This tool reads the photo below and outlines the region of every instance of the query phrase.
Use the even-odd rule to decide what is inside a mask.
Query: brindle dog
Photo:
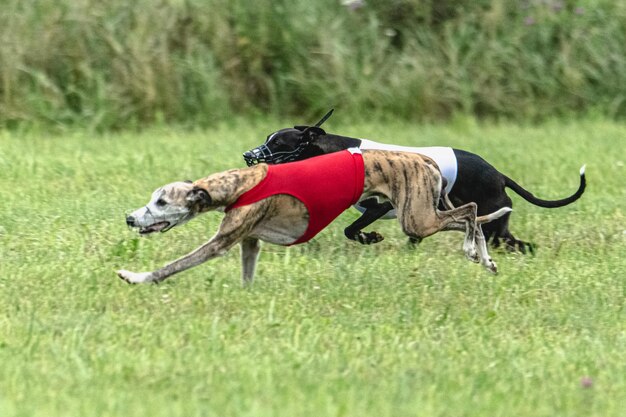
[[[364,179],[363,196],[378,196],[388,199],[397,210],[397,217],[404,233],[411,237],[423,238],[443,230],[465,231],[463,248],[467,257],[474,262],[479,262],[491,272],[497,272],[497,267],[488,254],[485,240],[479,225],[501,217],[509,212],[510,208],[504,208],[485,216],[476,217],[476,204],[471,203],[446,211],[440,211],[437,207],[442,187],[442,178],[437,166],[431,159],[417,154],[382,151],[363,151]],[[177,273],[224,254],[236,244],[241,244],[242,274],[244,283],[252,282],[261,241],[282,245],[289,245],[295,242],[305,233],[309,220],[309,212],[301,201],[287,194],[276,194],[251,204],[227,210],[218,231],[209,241],[190,253],[155,271],[138,273],[122,270],[117,272],[120,278],[130,283],[159,282]],[[267,175],[268,167],[265,163],[248,168],[231,170],[211,175],[193,182],[176,182],[157,189],[146,206],[137,210],[127,217],[127,224],[138,229],[141,234],[165,231],[184,223],[204,212],[226,209],[238,200],[240,196],[260,183]]]

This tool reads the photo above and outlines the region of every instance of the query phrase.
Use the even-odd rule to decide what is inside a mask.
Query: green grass
[[[369,248],[344,240],[341,228],[357,216],[348,211],[309,244],[288,248],[264,245],[254,287],[241,288],[238,250],[181,274],[160,285],[128,286],[115,276],[115,269],[150,270],[190,251],[213,235],[222,215],[212,212],[165,234],[142,239],[124,226],[124,212],[144,204],[154,188],[172,180],[199,178],[213,172],[244,165],[240,153],[261,142],[267,133],[292,122],[231,122],[206,131],[186,132],[171,128],[96,137],[75,133],[53,138],[44,134],[0,135],[0,416],[457,416],[622,416],[626,402],[626,228],[625,224],[626,126],[600,120],[545,124],[536,128],[506,124],[482,126],[461,117],[448,126],[411,125],[402,123],[347,125],[337,119],[327,127],[330,131],[411,145],[451,145],[478,153],[539,196],[558,199],[576,189],[580,164],[587,163],[589,187],[581,201],[556,211],[533,207],[514,195],[513,233],[540,245],[535,257],[491,251],[502,272],[495,277],[463,258],[460,233],[438,234],[411,250],[395,221],[379,222],[375,227],[387,240]],[[591,388],[580,385],[584,376],[593,379]]]

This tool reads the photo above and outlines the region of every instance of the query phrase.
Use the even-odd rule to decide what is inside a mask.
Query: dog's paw
[[[478,252],[475,240],[469,240],[465,239],[463,243],[463,251],[466,257],[466,258],[475,263],[479,263],[481,260],[479,255]]]
[[[128,283],[133,284],[137,284],[142,283],[151,282],[151,272],[135,273],[130,271],[124,270],[118,270],[116,272],[119,278],[120,278]]]
[[[494,274],[496,274],[498,273],[498,269],[496,264],[493,260],[489,259],[483,264],[488,271]]]
[[[478,263],[480,262],[480,258],[475,248],[471,247],[473,248],[469,248],[464,251],[467,259],[469,259],[471,262]]]
[[[507,252],[512,253],[519,253],[525,255],[527,254],[534,255],[537,245],[531,242],[522,241],[515,239],[506,239],[504,242],[504,248]],[[496,239],[495,238],[491,245],[495,248],[500,247],[500,242],[495,243]]]
[[[384,238],[382,235],[376,232],[359,232],[359,233],[356,237],[358,242],[365,245],[374,244],[382,241]]]

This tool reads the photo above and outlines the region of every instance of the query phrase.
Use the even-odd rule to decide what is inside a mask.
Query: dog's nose
[[[127,216],[126,218],[126,222],[127,226],[132,227],[134,227],[135,223],[135,218],[131,216]]]
[[[248,166],[250,166],[254,165],[258,162],[256,157],[254,153],[250,151],[247,151],[243,153],[243,157]]]

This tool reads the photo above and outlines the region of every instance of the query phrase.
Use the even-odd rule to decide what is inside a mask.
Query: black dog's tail
[[[531,193],[523,188],[511,179],[505,176],[505,186],[511,189],[527,201],[535,205],[546,208],[558,208],[572,203],[581,197],[586,187],[585,166],[583,165],[580,170],[580,184],[578,190],[570,196],[559,200],[545,200],[537,198]]]

